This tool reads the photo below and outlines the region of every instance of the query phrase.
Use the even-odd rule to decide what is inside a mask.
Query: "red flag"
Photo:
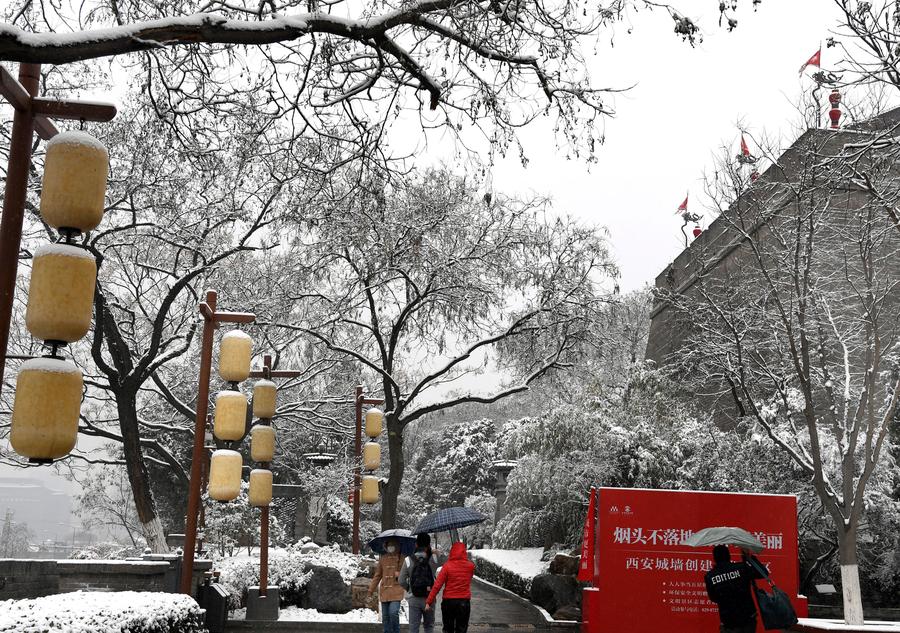
[[[820,68],[821,56],[821,46],[820,49],[809,58],[800,68],[799,73],[802,74],[805,69],[810,65],[815,66]]]
[[[595,521],[595,505],[597,493],[595,488],[591,488],[589,504],[583,532],[583,539],[579,572],[576,579],[583,582],[589,582],[593,581]]]
[[[743,156],[751,156],[750,151],[742,133],[741,135],[741,152]]]
[[[688,203],[688,198],[689,194],[686,194],[686,196],[684,200],[679,206],[676,213],[686,212],[687,211]]]

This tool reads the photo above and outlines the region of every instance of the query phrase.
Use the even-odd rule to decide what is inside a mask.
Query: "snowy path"
[[[473,585],[472,612],[469,630],[480,633],[507,633],[511,630],[549,631],[539,611],[486,584],[476,581]],[[227,631],[256,631],[272,633],[329,633],[339,631],[343,633],[375,633],[381,631],[381,625],[372,623],[312,622],[273,622],[269,623],[236,621],[228,623]],[[435,631],[440,632],[440,609],[438,609]],[[554,627],[553,631],[561,631],[566,629]],[[406,631],[407,627],[403,625],[401,630]],[[568,630],[577,631],[577,626]]]

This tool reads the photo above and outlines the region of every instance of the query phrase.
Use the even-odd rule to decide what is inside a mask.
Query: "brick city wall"
[[[59,581],[59,574],[56,561],[49,560],[3,559],[0,562],[0,600],[32,598],[58,593]]]

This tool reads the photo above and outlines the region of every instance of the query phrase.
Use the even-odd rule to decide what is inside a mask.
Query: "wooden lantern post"
[[[352,496],[353,501],[352,554],[360,554],[360,505],[361,483],[362,433],[363,405],[377,406],[384,403],[384,399],[364,398],[363,385],[357,385],[355,391],[354,468],[354,476]]]
[[[2,386],[7,356],[10,324],[12,313],[17,269],[21,240],[28,181],[35,131],[43,141],[53,138],[59,132],[50,118],[103,122],[108,122],[116,116],[116,106],[109,104],[38,98],[41,64],[20,63],[18,80],[0,65],[0,93],[14,108],[7,174],[0,226],[0,390]]]
[[[260,507],[260,576],[259,595],[264,598],[267,594],[268,580],[269,527],[269,505]],[[249,377],[270,380],[274,378],[293,378],[301,376],[304,372],[297,370],[272,370],[272,355],[266,354],[263,361],[263,369],[256,371],[251,371]],[[260,418],[260,424],[269,425],[272,419]],[[263,468],[270,469],[270,462],[260,464]]]
[[[191,469],[180,585],[181,592],[190,595],[191,591],[197,532],[198,518],[202,488],[205,434],[207,426],[207,420],[214,331],[220,323],[251,323],[256,320],[253,313],[245,313],[217,311],[217,292],[212,290],[206,292],[206,301],[199,304],[199,312],[204,320],[201,347],[199,378]]]

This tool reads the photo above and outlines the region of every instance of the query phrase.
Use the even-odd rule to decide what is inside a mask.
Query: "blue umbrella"
[[[410,555],[414,553],[416,548],[416,541],[415,537],[409,530],[401,529],[390,529],[382,532],[376,537],[369,542],[369,547],[378,554],[386,554],[385,545],[386,541],[392,539],[396,541],[403,555]]]
[[[450,507],[433,512],[422,519],[413,531],[414,534],[433,533],[448,531],[454,531],[461,528],[477,524],[487,520],[486,516],[470,508],[462,507]]]

